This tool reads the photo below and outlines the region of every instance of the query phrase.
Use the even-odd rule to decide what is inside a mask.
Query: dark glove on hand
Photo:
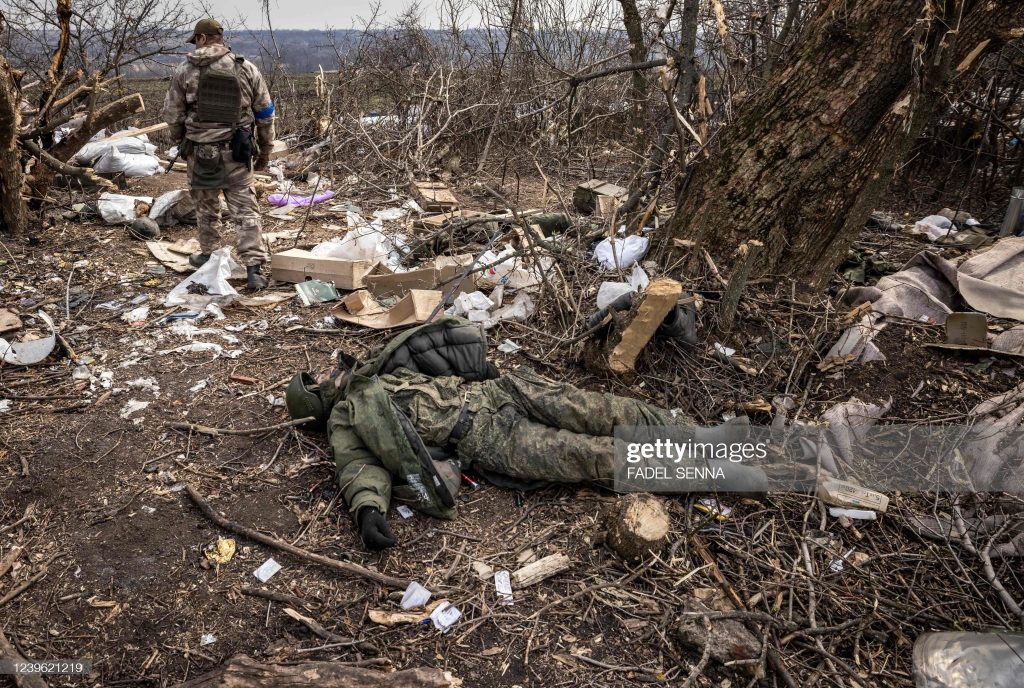
[[[396,545],[396,540],[383,514],[373,506],[363,506],[357,514],[357,523],[364,546],[370,550],[382,550]]]
[[[255,159],[254,166],[255,171],[261,171],[266,169],[269,162],[269,158],[261,156]]]

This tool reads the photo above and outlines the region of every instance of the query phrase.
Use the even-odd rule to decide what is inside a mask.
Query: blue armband
[[[254,112],[254,116],[256,120],[262,120],[270,118],[274,115],[275,109],[273,102],[271,102],[267,107],[261,110]]]

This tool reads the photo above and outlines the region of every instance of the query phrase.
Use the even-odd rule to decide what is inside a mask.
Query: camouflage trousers
[[[224,196],[230,218],[236,226],[237,238],[236,249],[240,260],[244,266],[258,265],[267,262],[268,257],[263,247],[260,218],[253,186],[253,173],[247,166],[232,159],[230,149],[225,147],[220,150],[219,170],[207,163],[205,169],[199,169],[204,163],[197,161],[197,155],[191,156],[188,164],[190,187],[190,193],[195,203],[197,216],[198,237],[202,253],[208,254],[220,247],[222,229],[220,195]]]
[[[608,486],[613,482],[616,466],[613,434],[616,426],[663,425],[693,424],[687,417],[674,418],[671,412],[637,400],[611,394],[586,391],[567,384],[548,380],[527,369],[521,369],[497,379],[472,385],[468,402],[471,410],[475,411],[469,432],[458,442],[457,452],[468,468],[474,467],[523,481],[542,481],[566,483],[594,482]]]

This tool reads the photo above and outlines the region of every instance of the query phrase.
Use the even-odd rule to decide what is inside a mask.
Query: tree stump
[[[433,668],[416,668],[388,673],[350,666],[335,662],[317,661],[286,665],[268,664],[259,663],[245,655],[236,655],[215,670],[181,684],[177,688],[294,688],[298,687],[337,688],[458,688],[462,681],[441,670]]]
[[[655,496],[646,494],[630,494],[621,498],[608,509],[605,516],[607,532],[606,544],[626,561],[636,561],[661,552],[667,543],[670,524],[668,512],[662,500]]]

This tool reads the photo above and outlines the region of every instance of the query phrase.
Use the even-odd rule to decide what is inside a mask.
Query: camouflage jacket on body
[[[243,58],[237,58],[225,45],[212,45],[194,50],[174,72],[163,106],[162,117],[169,125],[169,132],[175,140],[180,141],[185,138],[197,143],[212,143],[231,139],[233,123],[194,122],[199,80],[202,68],[236,75],[240,88],[240,110],[237,122],[238,127],[251,129],[255,125],[257,141],[263,150],[269,151],[274,138],[274,105],[264,79],[256,66]]]

